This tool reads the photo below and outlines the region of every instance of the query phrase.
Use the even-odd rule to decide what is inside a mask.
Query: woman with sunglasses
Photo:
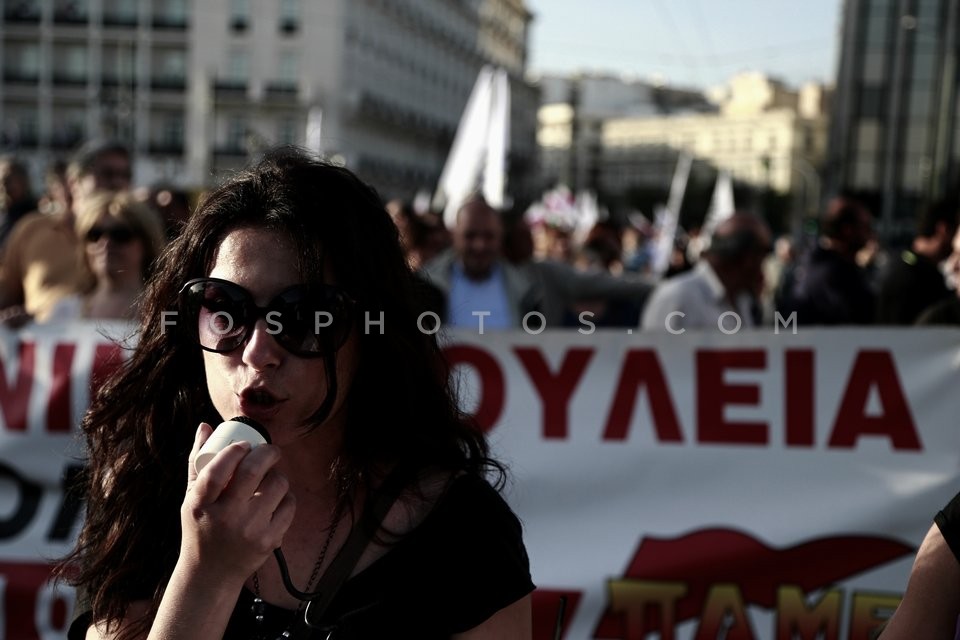
[[[85,199],[76,213],[75,228],[82,243],[80,265],[92,287],[86,294],[67,296],[58,301],[50,315],[50,320],[71,319],[77,317],[100,319],[133,319],[137,314],[140,295],[153,264],[166,242],[162,223],[156,213],[138,201],[128,192],[100,191]]]
[[[90,468],[84,481],[88,511],[76,548],[63,569],[83,595],[69,638],[529,638],[531,630],[529,567],[518,521],[494,488],[503,482],[503,468],[489,457],[484,436],[457,410],[444,360],[434,336],[418,327],[421,294],[401,252],[396,229],[374,191],[348,172],[289,150],[279,152],[210,193],[161,259],[145,293],[138,348],[94,400],[82,426],[89,443]],[[272,444],[230,444],[198,471],[192,462],[215,425],[236,415],[261,424]]]

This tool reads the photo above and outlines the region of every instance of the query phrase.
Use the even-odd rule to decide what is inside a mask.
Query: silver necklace
[[[344,502],[340,501],[333,513],[327,535],[312,571],[304,591],[309,592],[318,576],[331,544],[342,516]],[[254,598],[251,611],[258,627],[262,627],[266,605],[262,598],[258,570],[253,573]],[[302,613],[306,603],[301,601],[294,615],[293,620]],[[287,629],[283,631],[278,640],[289,638],[289,624]],[[260,637],[264,637],[261,632]]]

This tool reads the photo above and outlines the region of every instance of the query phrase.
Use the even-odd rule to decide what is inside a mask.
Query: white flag
[[[705,243],[709,243],[713,233],[719,223],[733,215],[735,208],[732,180],[728,171],[720,170],[718,175],[711,201],[710,207],[707,214],[700,234]]]
[[[505,203],[506,171],[506,162],[510,140],[510,93],[509,80],[505,70],[497,69],[492,80],[492,88],[490,116],[488,127],[486,159],[484,170],[483,189],[484,198],[493,208],[502,209]]]
[[[686,187],[689,178],[693,157],[687,154],[680,154],[672,182],[667,205],[656,212],[655,225],[658,230],[655,248],[655,254],[651,264],[653,275],[662,276],[669,266],[669,260],[673,250],[680,212]]]
[[[510,107],[509,79],[504,69],[494,71],[490,66],[483,66],[462,116],[434,197],[434,206],[444,208],[444,223],[449,229],[455,226],[457,212],[467,197],[480,186],[481,174],[483,178],[482,188],[484,197],[492,207],[501,208],[506,204],[505,190],[506,182],[506,158],[509,151]]]
[[[651,264],[651,273],[659,278],[668,270],[676,235],[678,217],[667,206],[659,205],[656,210],[655,219],[655,226],[657,232]]]

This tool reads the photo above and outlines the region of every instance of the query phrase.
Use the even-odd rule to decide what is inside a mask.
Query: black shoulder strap
[[[354,526],[345,543],[319,580],[315,591],[318,595],[309,601],[304,612],[305,625],[301,625],[298,619],[289,637],[296,640],[310,637],[312,630],[321,627],[320,622],[334,597],[342,585],[350,576],[360,557],[380,527],[389,510],[413,475],[411,470],[399,467],[390,473],[378,489],[370,497],[359,522]]]

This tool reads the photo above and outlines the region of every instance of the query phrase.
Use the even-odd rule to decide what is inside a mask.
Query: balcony
[[[186,16],[172,15],[154,15],[151,23],[154,29],[161,30],[185,30],[189,27],[189,22]]]
[[[139,22],[137,14],[109,13],[104,13],[102,19],[103,26],[108,27],[136,27]]]
[[[215,157],[222,158],[235,158],[240,157],[245,158],[248,154],[247,150],[241,143],[234,142],[216,145],[213,152]]]
[[[36,84],[39,80],[39,74],[35,71],[26,71],[18,69],[5,69],[3,72],[3,80],[5,84],[30,85]]]
[[[187,84],[186,76],[156,76],[151,79],[150,85],[153,90],[160,91],[173,91],[182,92],[186,90]]]
[[[289,81],[277,81],[266,84],[265,88],[264,97],[266,101],[273,103],[283,103],[296,104],[298,96],[298,83]]]
[[[247,97],[248,83],[244,80],[236,80],[218,79],[214,81],[214,98],[219,101],[245,101]]]
[[[133,76],[125,77],[121,77],[114,75],[103,75],[101,78],[101,86],[105,88],[114,88],[118,87],[133,88],[136,84],[136,80]]]
[[[179,156],[183,155],[184,149],[184,144],[182,140],[162,140],[160,141],[151,141],[148,146],[148,153],[156,155],[174,155]]]
[[[230,22],[230,27],[233,32],[238,33],[242,33],[247,31],[249,26],[247,18],[243,17],[233,17]]]
[[[3,13],[4,23],[36,24],[40,22],[41,16],[39,5],[28,0],[21,0],[18,2],[8,2]]]
[[[62,25],[84,25],[88,23],[89,19],[89,15],[84,11],[71,7],[66,8],[59,8],[54,11],[53,18],[54,23]]]
[[[54,71],[52,78],[54,86],[67,87],[81,87],[86,85],[88,80],[86,75],[77,75],[77,74]]]
[[[51,135],[50,144],[51,149],[65,151],[76,149],[81,145],[85,138],[82,132],[78,131],[70,131],[68,132],[55,132]]]
[[[0,147],[7,149],[36,149],[39,145],[39,140],[37,134],[33,132],[19,133],[21,132],[15,132],[11,134],[7,133],[0,134]]]
[[[294,35],[299,29],[299,21],[292,18],[285,18],[280,20],[279,27],[280,32],[286,35]]]

